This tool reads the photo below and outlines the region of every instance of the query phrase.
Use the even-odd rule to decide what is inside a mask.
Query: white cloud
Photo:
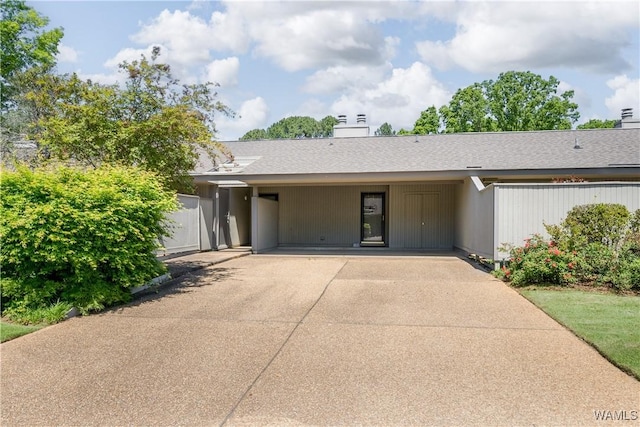
[[[208,22],[201,18],[186,11],[177,10],[173,12],[165,10],[149,23],[142,25],[140,31],[131,37],[133,41],[142,44],[163,44],[171,52],[173,61],[184,65],[207,62],[210,58],[210,50],[222,51],[229,50],[243,54],[248,45],[248,39],[242,18],[234,15],[217,12],[213,12]]]
[[[356,88],[348,93],[343,95],[332,104],[331,111],[332,115],[345,114],[349,117],[354,118],[356,114],[362,113],[367,114],[372,125],[379,125],[385,122],[390,123],[397,131],[401,128],[411,129],[422,111],[432,105],[438,107],[448,102],[452,95],[433,75],[430,68],[422,63],[416,62],[407,69],[397,68],[392,70],[391,75],[371,88]]]
[[[204,63],[210,59],[209,50],[211,43],[209,27],[205,21],[187,11],[176,10],[172,13],[165,9],[150,23],[143,26],[139,32],[130,38],[140,44],[150,45],[157,44],[163,44],[171,54],[173,61],[183,64]]]
[[[637,116],[640,112],[640,79],[631,79],[624,75],[619,75],[607,81],[607,86],[614,91],[613,95],[605,99],[605,104],[608,109],[612,117],[616,118],[620,117],[621,109],[626,108],[634,108],[634,116]]]
[[[631,65],[622,57],[621,49],[629,45],[625,41],[630,30],[637,28],[640,23],[637,4],[632,2],[513,2],[472,2],[460,4],[456,21],[457,31],[454,37],[448,40],[427,40],[415,43],[417,50],[424,61],[441,69],[459,66],[474,72],[496,72],[511,69],[523,69],[553,67],[572,67],[586,69],[596,72],[611,72],[627,68]]]
[[[317,94],[324,94],[352,90],[356,87],[364,88],[373,86],[383,80],[386,74],[390,72],[392,68],[391,64],[387,63],[377,67],[372,67],[364,65],[342,66],[335,66],[320,70],[308,77],[305,84],[302,89],[306,92]]]
[[[591,109],[591,99],[587,91],[580,87],[561,80],[558,85],[557,90],[557,94],[560,95],[565,92],[570,90],[574,90],[574,95],[571,100],[578,105],[580,110],[584,109],[589,110]]]
[[[143,55],[147,60],[151,60],[153,47],[160,47],[160,55],[156,62],[170,65],[172,76],[179,79],[183,84],[194,84],[198,82],[198,78],[192,74],[192,70],[190,64],[183,64],[181,60],[176,60],[175,56],[172,51],[165,46],[157,44],[153,44],[146,47],[138,49],[130,48],[125,48],[120,51],[113,57],[107,60],[103,65],[107,68],[114,70],[114,74],[117,73],[118,67],[121,63],[126,62],[130,63],[134,61],[139,61]]]
[[[269,115],[269,108],[265,100],[261,97],[257,97],[243,102],[239,109],[236,112],[236,118],[221,116],[216,119],[216,124],[218,131],[218,137],[222,140],[236,140],[249,131],[258,128],[265,128],[267,124],[267,120]]]
[[[307,116],[315,118],[316,120],[320,120],[328,115],[329,110],[326,104],[320,100],[312,98],[305,101],[299,106],[295,110],[285,114],[284,117],[293,116]]]
[[[121,84],[126,81],[126,77],[124,74],[115,72],[110,74],[99,73],[95,74],[85,74],[81,70],[77,72],[79,77],[83,80],[91,80],[92,82],[99,83],[104,85]]]
[[[118,52],[115,56],[107,60],[103,65],[108,68],[115,69],[123,62],[134,62],[132,61],[140,60],[142,55],[150,59],[152,54],[152,50],[153,46],[149,46],[141,49],[127,48],[123,49]],[[167,59],[165,54],[166,50],[161,46],[161,54],[163,58],[163,61]]]
[[[214,60],[205,67],[204,72],[204,81],[216,83],[223,87],[233,86],[237,85],[240,65],[239,59],[236,57],[232,57],[220,60]]]
[[[280,67],[288,71],[295,71],[317,67],[363,64],[378,65],[384,63],[395,51],[396,39],[384,37],[380,30],[367,18],[367,14],[360,13],[365,4],[354,3],[348,8],[334,2],[319,2],[315,3],[301,2],[270,3],[267,9],[261,2],[257,5],[252,2],[250,12],[247,5],[241,9],[250,22],[249,32],[256,45],[252,52],[258,56],[268,58]],[[229,11],[240,11],[239,5]],[[256,9],[263,13],[259,16],[255,15]]]
[[[71,47],[63,44],[58,45],[58,53],[56,57],[58,62],[71,63],[75,63],[78,61],[79,53],[78,51]]]

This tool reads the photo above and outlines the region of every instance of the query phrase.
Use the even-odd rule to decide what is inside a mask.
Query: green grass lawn
[[[612,294],[606,294],[576,290],[546,290],[533,288],[520,290],[524,296],[556,320],[571,330],[577,335],[592,345],[610,361],[625,371],[640,379],[640,296],[624,296]]]
[[[41,326],[26,326],[9,323],[2,321],[0,323],[0,342],[4,342],[35,331],[43,327]]]

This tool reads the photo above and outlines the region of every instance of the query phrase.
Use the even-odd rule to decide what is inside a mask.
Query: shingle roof
[[[479,167],[483,170],[571,169],[576,168],[607,168],[617,165],[640,166],[640,129],[598,129],[590,130],[511,132],[451,134],[409,136],[280,140],[236,141],[224,143],[236,157],[260,157],[238,172],[233,172],[239,178],[243,175],[320,174],[342,173],[451,171],[467,170],[471,167]],[[209,159],[201,159],[202,163],[194,174],[217,173]],[[581,149],[574,148],[577,139]],[[231,172],[219,172],[228,176]]]

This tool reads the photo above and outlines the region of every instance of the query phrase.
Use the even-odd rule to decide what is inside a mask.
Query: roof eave
[[[235,182],[242,182],[248,185],[301,184],[328,184],[367,183],[383,183],[429,181],[460,181],[471,176],[515,179],[519,178],[534,177],[539,178],[572,175],[605,176],[615,178],[632,178],[640,176],[640,166],[618,166],[595,168],[530,169],[492,169],[472,168],[461,170],[382,172],[323,173],[263,174],[194,174],[195,183],[215,182],[221,184]]]

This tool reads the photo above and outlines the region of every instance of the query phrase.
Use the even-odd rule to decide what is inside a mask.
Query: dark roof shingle
[[[567,169],[578,168],[605,168],[614,165],[640,165],[640,129],[598,129],[590,130],[511,132],[451,134],[409,136],[280,140],[236,141],[224,143],[236,157],[256,156],[260,158],[245,167],[238,175],[361,173],[372,172],[409,172],[465,170],[477,166],[487,170]],[[200,174],[215,173],[213,164],[207,159],[201,159],[202,163],[195,173]],[[574,148],[577,139],[581,149]]]

